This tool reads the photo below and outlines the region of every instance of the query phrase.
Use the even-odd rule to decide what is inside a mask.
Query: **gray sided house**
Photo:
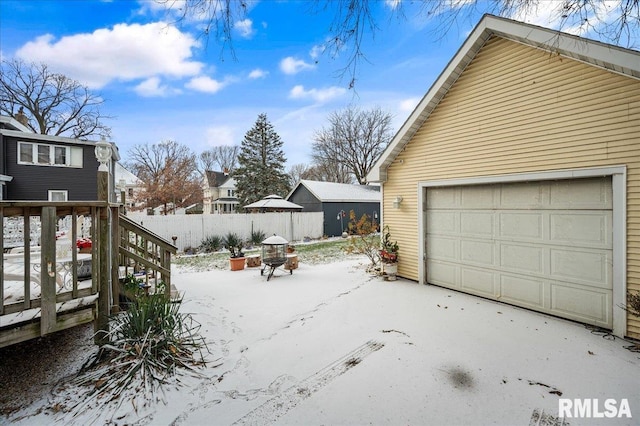
[[[306,180],[300,180],[294,188],[286,198],[288,200],[304,207],[303,212],[324,212],[324,236],[340,236],[348,227],[350,210],[353,210],[358,220],[365,213],[379,222],[380,206],[380,188],[376,186],[347,184]]]
[[[99,164],[95,155],[95,142],[63,137],[38,134],[32,132],[13,118],[0,115],[0,181],[2,190],[0,199],[7,200],[46,201],[78,201],[97,200],[97,171]],[[116,146],[112,144],[112,156],[110,164],[110,172],[113,177],[116,161],[120,159]]]

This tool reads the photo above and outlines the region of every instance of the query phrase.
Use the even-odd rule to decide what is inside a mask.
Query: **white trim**
[[[512,174],[438,180],[421,181],[417,183],[418,199],[418,258],[422,259],[418,264],[418,282],[426,285],[426,277],[425,264],[426,260],[425,243],[425,203],[426,189],[433,187],[446,187],[532,181],[560,180],[580,178],[612,176],[613,204],[613,294],[612,298],[613,308],[613,334],[619,337],[625,337],[627,330],[627,312],[619,306],[626,304],[627,282],[626,217],[627,204],[626,197],[627,168],[624,164],[614,166],[574,169],[548,171]]]

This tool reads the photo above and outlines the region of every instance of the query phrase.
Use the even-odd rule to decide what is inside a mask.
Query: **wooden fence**
[[[252,231],[262,231],[268,236],[275,234],[283,237],[292,242],[301,241],[307,237],[312,239],[321,238],[323,234],[323,226],[324,214],[320,212],[288,212],[244,214],[215,214],[154,216],[129,212],[127,217],[168,241],[172,241],[172,237],[177,237],[174,244],[182,251],[190,247],[197,248],[205,238],[216,235],[222,237],[230,232],[235,233],[245,240],[249,240]]]

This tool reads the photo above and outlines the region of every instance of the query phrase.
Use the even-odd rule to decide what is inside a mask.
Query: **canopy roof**
[[[243,207],[246,209],[275,210],[302,210],[303,206],[284,200],[283,198],[277,195],[269,195],[263,199],[245,206]]]

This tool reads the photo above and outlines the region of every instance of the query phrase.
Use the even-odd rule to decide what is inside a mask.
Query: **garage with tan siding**
[[[397,275],[423,284],[437,285],[612,330],[614,335],[640,338],[640,318],[624,310],[628,293],[640,293],[640,52],[549,30],[542,27],[485,15],[406,120],[367,176],[368,181],[382,184],[382,226],[388,226],[400,247]]]

